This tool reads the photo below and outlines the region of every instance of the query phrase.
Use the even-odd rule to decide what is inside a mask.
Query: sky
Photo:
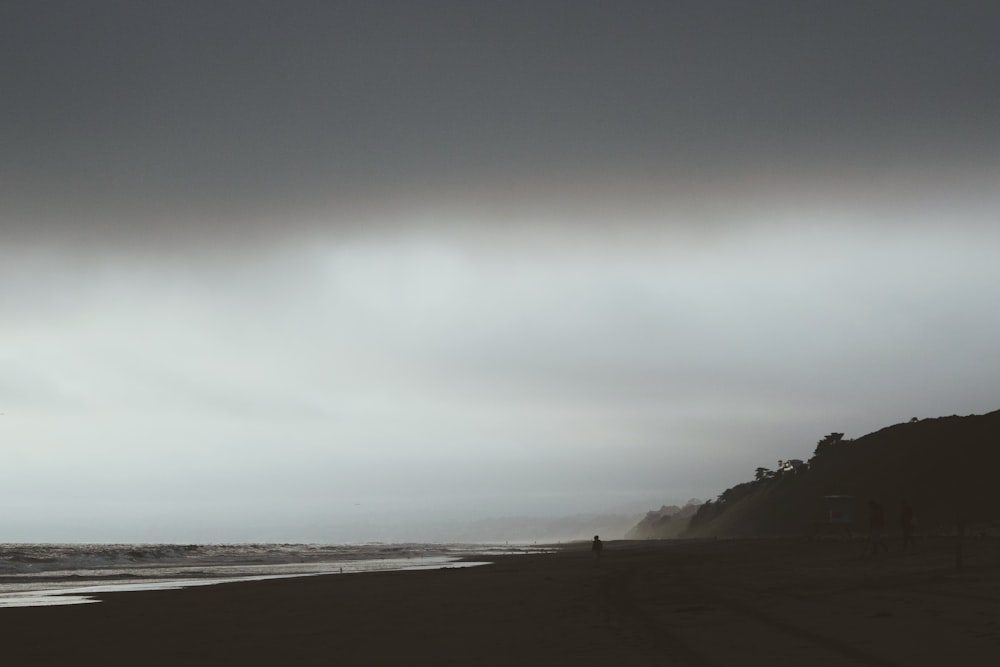
[[[504,2],[0,1],[0,541],[335,541],[429,539],[447,527],[483,518],[637,512],[715,495],[783,458],[808,458],[820,437],[835,430],[854,437],[915,417],[984,413],[1000,408],[1000,310],[1000,76],[1000,6],[992,2],[850,1]]]

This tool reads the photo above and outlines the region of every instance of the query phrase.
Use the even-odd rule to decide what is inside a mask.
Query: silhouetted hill
[[[687,530],[690,518],[694,516],[702,503],[695,498],[687,502],[683,508],[675,505],[663,506],[659,509],[648,512],[645,517],[625,534],[625,539],[666,539],[679,537]]]
[[[754,480],[729,488],[714,501],[703,504],[692,519],[684,537],[789,535],[809,533],[828,516],[824,496],[845,495],[853,497],[853,530],[867,530],[869,498],[879,500],[885,508],[887,530],[897,530],[901,500],[907,500],[916,512],[918,533],[946,533],[952,531],[961,511],[973,530],[992,530],[1000,526],[1000,410],[983,415],[941,417],[894,425],[851,441],[834,432],[820,441],[813,457],[799,469],[773,472],[760,467]]]

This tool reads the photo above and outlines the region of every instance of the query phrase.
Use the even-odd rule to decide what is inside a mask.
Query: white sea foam
[[[535,548],[494,545],[433,544],[391,544],[374,543],[350,545],[281,544],[217,544],[195,545],[143,544],[0,544],[0,607],[75,604],[97,601],[92,597],[95,593],[173,588],[285,577],[466,566],[472,563],[457,561],[463,557],[483,558],[496,554],[539,551]]]

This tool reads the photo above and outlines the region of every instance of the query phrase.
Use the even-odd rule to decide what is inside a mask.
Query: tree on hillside
[[[824,437],[817,444],[812,458],[817,458],[822,454],[829,451],[833,447],[843,441],[844,433],[839,433],[833,432]]]
[[[764,467],[757,467],[755,473],[755,481],[761,481],[773,478],[775,475],[774,471]]]

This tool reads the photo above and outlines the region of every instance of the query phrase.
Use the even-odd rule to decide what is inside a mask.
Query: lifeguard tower
[[[852,496],[838,495],[823,496],[826,510],[826,520],[816,522],[815,527],[817,536],[824,534],[846,534],[849,539],[853,537],[852,533],[853,513],[853,504],[854,500]]]

